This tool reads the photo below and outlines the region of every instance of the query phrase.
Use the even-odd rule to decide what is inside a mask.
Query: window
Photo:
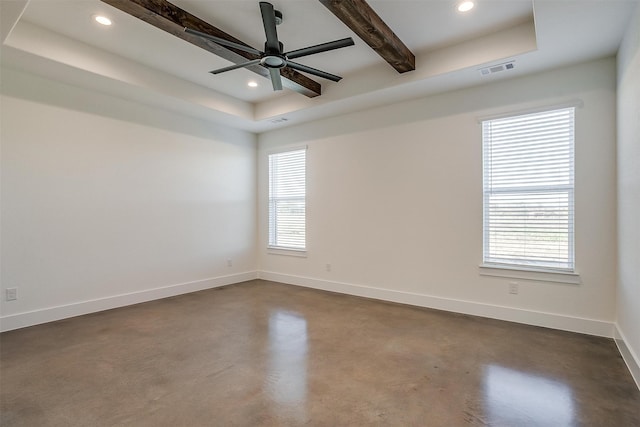
[[[574,272],[574,107],[483,121],[483,183],[484,213],[484,249],[483,260],[485,265],[570,272]]]
[[[300,149],[293,151],[287,151],[268,155],[269,169],[269,209],[268,245],[272,248],[294,250],[305,250],[306,246],[306,214],[305,210],[306,203],[305,199],[306,187],[306,149]]]

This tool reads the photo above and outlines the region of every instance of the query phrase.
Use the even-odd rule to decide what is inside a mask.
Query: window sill
[[[287,249],[275,247],[267,247],[267,253],[273,255],[277,255],[297,257],[306,258],[307,254],[306,250]]]
[[[574,272],[566,272],[551,270],[528,269],[523,267],[513,267],[491,264],[481,264],[479,267],[479,274],[487,276],[511,278],[526,280],[561,283],[574,284],[581,284],[581,279],[578,273]]]

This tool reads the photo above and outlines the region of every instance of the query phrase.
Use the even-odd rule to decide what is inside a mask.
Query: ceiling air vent
[[[512,61],[483,68],[479,70],[481,74],[483,76],[500,72],[513,69],[515,65],[515,61]]]

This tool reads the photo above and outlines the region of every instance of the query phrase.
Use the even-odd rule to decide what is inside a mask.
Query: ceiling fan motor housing
[[[265,42],[265,54],[261,59],[260,64],[269,68],[282,68],[286,66],[287,59],[283,53],[283,42],[278,42],[279,46],[279,50],[277,51],[268,48]]]
[[[276,69],[282,68],[286,66],[286,58],[281,55],[267,55],[260,60],[260,64],[268,68],[278,68]]]

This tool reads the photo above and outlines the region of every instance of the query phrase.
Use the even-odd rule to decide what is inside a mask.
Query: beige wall
[[[615,315],[616,240],[615,235],[615,60],[610,58],[534,75],[438,95],[262,134],[259,138],[259,267],[266,277],[305,285],[538,324],[610,336]],[[511,296],[507,291],[509,279],[481,276],[478,267],[482,259],[482,199],[481,132],[479,117],[562,103],[579,99],[584,105],[576,110],[576,264],[582,283],[578,285],[540,281],[519,280],[520,294]],[[269,254],[266,249],[266,152],[287,145],[308,145],[308,255],[304,258]]]
[[[255,240],[256,148],[254,135],[201,122],[22,73],[3,70],[1,141],[2,181],[2,288],[18,288],[18,301],[7,302],[2,298],[3,328],[9,328],[30,322],[102,309],[219,284],[226,277],[255,271]]]
[[[619,330],[624,336],[627,345],[635,360],[635,372],[636,380],[640,385],[640,6],[638,6],[629,26],[618,55],[618,201],[618,291],[617,322]]]
[[[260,270],[266,277],[326,289],[608,336],[616,316],[616,241],[615,60],[605,59],[525,77],[503,81],[305,124],[260,135],[256,169],[255,137],[248,133],[213,125],[21,73],[3,71],[2,126],[2,288],[18,287],[19,301],[1,303],[4,324],[8,317],[87,303],[87,312],[110,307],[91,302],[109,300],[120,305],[138,301],[126,296],[142,294],[150,298],[252,277],[242,274]],[[565,103],[581,101],[576,116],[576,261],[581,285],[479,275],[482,245],[481,144],[479,117]],[[268,254],[266,248],[266,152],[277,147],[308,145],[308,252],[305,258]],[[637,311],[631,305],[618,318],[621,330],[629,335],[637,334],[633,317]],[[510,281],[519,282],[519,295],[506,292]],[[255,218],[258,194],[258,225]]]

